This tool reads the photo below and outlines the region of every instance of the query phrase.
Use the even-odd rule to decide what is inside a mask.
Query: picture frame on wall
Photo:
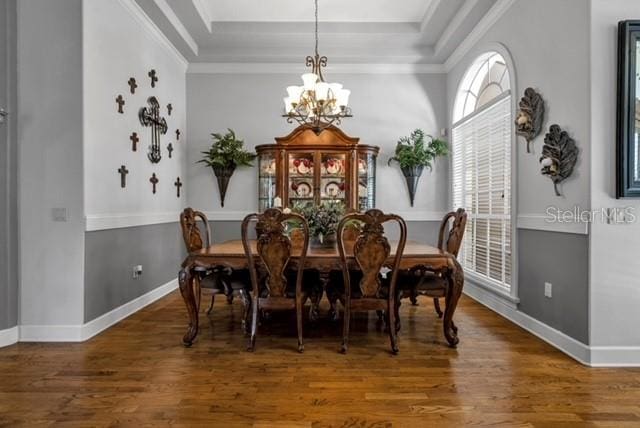
[[[626,20],[618,23],[618,72],[617,95],[617,131],[616,142],[617,146],[616,161],[616,198],[640,197],[640,20]]]

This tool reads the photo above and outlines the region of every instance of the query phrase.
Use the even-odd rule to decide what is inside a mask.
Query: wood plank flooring
[[[285,312],[261,326],[255,353],[247,353],[240,325],[241,307],[239,301],[229,306],[222,298],[217,301],[211,318],[201,313],[202,332],[192,348],[184,348],[180,343],[187,315],[177,291],[87,342],[78,344],[20,344],[0,349],[0,426],[220,426],[291,427],[486,426],[640,426],[640,369],[592,369],[583,366],[464,296],[456,314],[462,342],[456,351],[447,347],[429,299],[421,299],[418,308],[403,302],[399,356],[390,355],[387,335],[377,327],[375,313],[357,315],[353,323],[349,355],[339,355],[340,327],[325,320],[313,327],[306,323],[306,353],[297,354],[294,324]]]

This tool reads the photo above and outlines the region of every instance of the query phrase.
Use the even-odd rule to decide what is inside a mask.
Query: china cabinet
[[[348,211],[364,211],[375,207],[375,185],[376,161],[379,151],[378,147],[359,144],[359,138],[349,137],[336,127],[330,126],[318,134],[308,124],[297,128],[287,136],[275,138],[276,144],[257,146],[259,178],[258,188],[259,208],[260,212],[278,205],[280,201],[283,207],[292,207],[302,204],[319,204],[324,201],[340,201],[344,203]]]

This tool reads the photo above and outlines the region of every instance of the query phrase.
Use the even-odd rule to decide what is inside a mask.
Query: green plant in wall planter
[[[244,141],[237,139],[235,132],[230,128],[226,134],[215,133],[211,134],[214,142],[209,150],[201,152],[204,156],[198,163],[203,163],[212,168],[217,180],[220,194],[221,206],[224,207],[224,201],[228,185],[231,177],[237,167],[248,166],[252,166],[252,161],[256,158],[255,154],[243,149]]]
[[[412,132],[410,136],[400,138],[397,143],[394,156],[389,159],[388,164],[390,165],[394,161],[398,163],[406,181],[410,197],[410,201],[412,208],[414,205],[415,194],[419,180],[425,167],[432,169],[432,163],[434,159],[440,156],[444,156],[448,154],[448,149],[447,142],[428,135],[421,129],[417,129]]]

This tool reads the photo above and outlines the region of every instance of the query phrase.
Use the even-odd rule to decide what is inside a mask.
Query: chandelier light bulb
[[[351,91],[347,89],[340,89],[336,95],[336,101],[337,105],[341,107],[345,107],[348,106],[348,103]]]
[[[329,96],[329,84],[324,82],[318,82],[315,86],[315,91],[317,100],[322,101],[327,101],[327,100]]]
[[[304,90],[311,91],[315,89],[316,82],[318,81],[318,76],[314,73],[306,73],[301,76],[301,77],[303,81]]]
[[[289,97],[292,102],[296,102],[300,100],[301,97],[304,90],[304,88],[299,86],[290,86],[288,87],[287,88],[287,92]]]

